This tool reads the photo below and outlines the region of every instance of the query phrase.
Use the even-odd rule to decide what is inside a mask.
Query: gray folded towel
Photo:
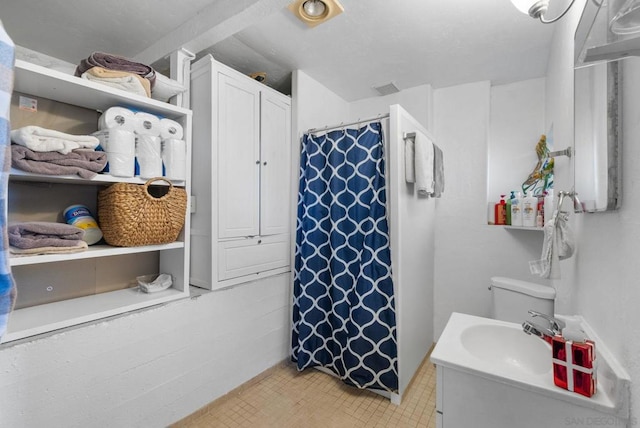
[[[30,249],[44,247],[71,247],[78,246],[84,235],[84,230],[77,227],[63,223],[49,222],[24,222],[8,226],[9,244],[14,247],[21,249]]]
[[[58,152],[36,152],[24,146],[13,144],[11,147],[11,159],[13,167],[22,170],[35,173],[53,175],[77,175],[86,179],[91,179],[99,172],[103,170],[107,162],[107,156],[105,152],[85,149],[77,149],[66,154],[62,154]]]
[[[144,64],[132,61],[126,58],[111,54],[99,52],[94,52],[87,58],[82,60],[76,68],[75,73],[76,76],[80,77],[83,73],[96,66],[112,70],[131,72],[149,80],[151,88],[154,86],[156,77],[155,70],[151,67]]]

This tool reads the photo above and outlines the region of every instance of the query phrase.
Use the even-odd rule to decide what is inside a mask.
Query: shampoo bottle
[[[516,191],[514,196],[511,200],[511,226],[523,226],[522,207],[522,201],[521,192]]]
[[[505,225],[506,223],[506,203],[505,199],[504,199],[506,195],[501,195],[501,197],[500,202],[495,205],[495,224],[498,225]]]
[[[523,226],[528,227],[536,227],[537,207],[537,199],[530,190],[529,192],[528,190],[527,195],[524,199],[523,197],[522,216],[522,220]]]

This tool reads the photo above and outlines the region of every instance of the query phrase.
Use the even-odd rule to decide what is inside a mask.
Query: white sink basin
[[[597,343],[598,377],[598,392],[590,398],[561,388],[554,385],[550,345],[538,337],[526,335],[519,324],[453,312],[431,354],[430,360],[438,366],[439,373],[438,384],[445,383],[445,370],[450,380],[475,379],[472,386],[455,383],[454,393],[463,396],[465,391],[470,391],[475,404],[468,402],[460,407],[474,415],[473,405],[479,414],[488,415],[485,404],[497,405],[497,411],[508,407],[509,423],[497,424],[493,422],[487,425],[468,423],[454,426],[488,426],[493,427],[514,426],[513,422],[534,408],[532,419],[539,424],[524,424],[523,427],[558,426],[566,425],[566,420],[580,416],[588,419],[593,414],[596,421],[601,417],[615,416],[612,421],[626,427],[629,419],[630,377],[609,351],[603,342],[584,320],[575,317],[571,320],[581,328]],[[552,422],[538,423],[543,420]]]
[[[544,374],[552,370],[551,348],[548,344],[538,337],[526,335],[520,328],[502,325],[482,324],[467,326],[461,333],[460,340],[463,347],[474,356],[485,361],[491,361],[501,365],[505,365],[534,374]]]

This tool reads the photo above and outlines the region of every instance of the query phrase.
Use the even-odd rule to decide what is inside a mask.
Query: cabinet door
[[[267,235],[288,233],[291,207],[290,195],[291,181],[291,139],[290,106],[289,101],[263,90],[261,97],[261,196],[260,219],[260,235]]]
[[[217,147],[218,153],[218,238],[227,238],[259,235],[259,209],[260,197],[259,192],[260,170],[259,125],[259,88],[253,80],[237,80],[220,73],[218,84],[218,115],[219,123]]]

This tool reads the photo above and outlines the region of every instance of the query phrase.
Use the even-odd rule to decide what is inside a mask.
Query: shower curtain
[[[304,134],[302,142],[296,237],[292,344],[292,360],[297,363],[298,370],[318,366],[329,369],[347,383],[360,388],[381,389],[396,393],[398,386],[396,323],[386,203],[384,168],[384,149],[381,122],[375,122],[361,128],[333,131],[320,136]]]

